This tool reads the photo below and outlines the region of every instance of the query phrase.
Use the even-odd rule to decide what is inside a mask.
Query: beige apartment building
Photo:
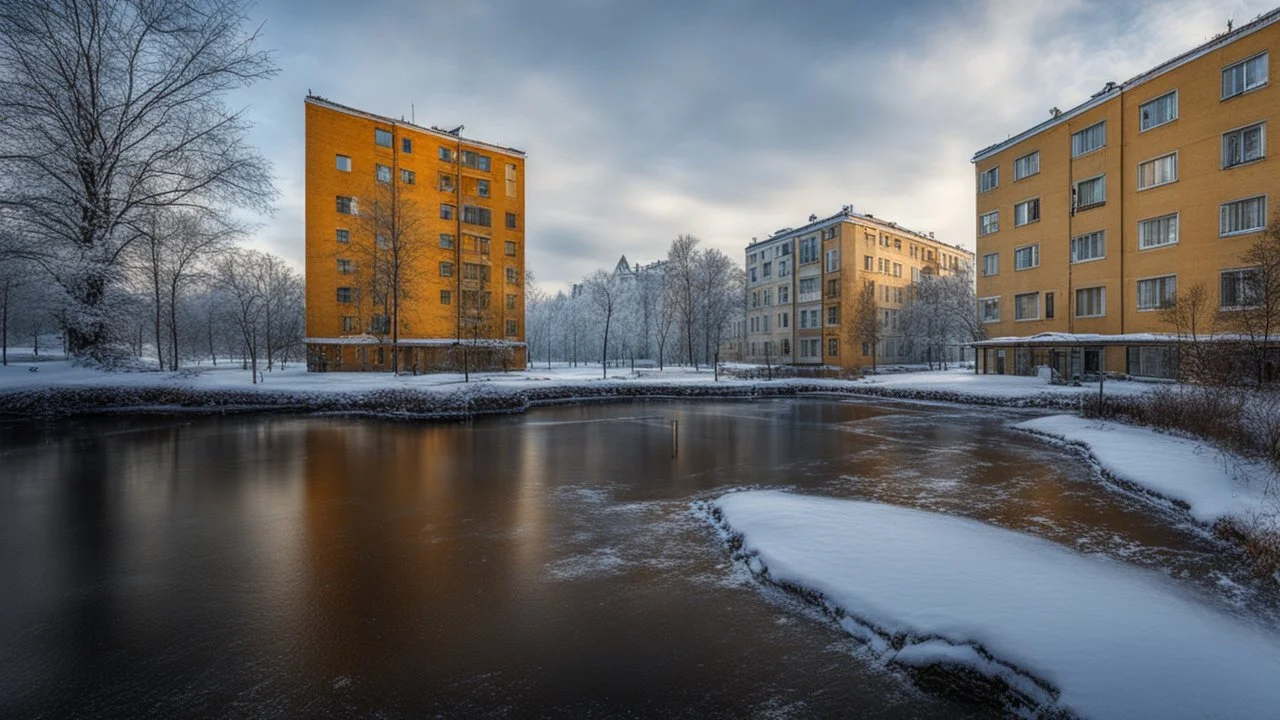
[[[946,274],[973,260],[973,253],[873,216],[856,213],[849,206],[823,220],[811,215],[805,226],[780,230],[764,240],[754,240],[746,247],[747,301],[743,355],[746,362],[838,367],[850,371],[876,362],[887,364],[913,361],[899,331],[900,314],[911,298],[911,285],[930,275]],[[880,343],[876,347],[852,337],[848,328],[855,315],[862,287],[872,285],[883,329]]]
[[[1177,364],[1168,326],[1158,311],[1186,288],[1203,284],[1218,309],[1228,312],[1237,305],[1250,275],[1239,259],[1267,226],[1271,196],[1280,191],[1280,175],[1267,156],[1280,114],[1280,95],[1269,85],[1269,55],[1280,43],[1279,9],[1213,39],[1121,84],[1109,83],[1086,102],[975,154],[978,312],[991,339],[978,345],[979,372],[1031,374],[1046,364],[1066,376],[1087,376],[1104,370],[1153,377],[1175,377]]]

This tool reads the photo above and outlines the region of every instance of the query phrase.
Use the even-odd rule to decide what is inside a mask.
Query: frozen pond
[[[1181,515],[1101,486],[1080,457],[1005,427],[1028,415],[918,405],[780,399],[765,402],[631,403],[541,409],[522,416],[453,425],[338,418],[268,417],[199,418],[105,417],[43,426],[26,422],[0,423],[0,716],[212,717],[338,715],[772,717],[810,716],[981,717],[988,711],[918,692],[900,672],[877,663],[840,629],[789,597],[761,589],[689,506],[738,487],[776,487],[835,497],[880,501],[964,516],[1161,572],[1216,599],[1223,611],[1275,628],[1276,592],[1253,581],[1243,560]],[[671,458],[672,420],[679,421],[679,456]]]

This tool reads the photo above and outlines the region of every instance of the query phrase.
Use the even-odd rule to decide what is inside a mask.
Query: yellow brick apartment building
[[[912,285],[927,276],[947,274],[974,260],[970,251],[938,241],[932,236],[847,208],[822,220],[813,215],[803,227],[783,229],[762,240],[755,240],[746,247],[747,298],[745,338],[741,342],[746,362],[836,367],[851,371],[878,363],[914,362],[899,330],[902,311],[912,299]],[[864,288],[871,286],[882,331],[880,342],[874,345],[855,340],[849,332]]]
[[[1159,309],[1182,290],[1202,283],[1216,308],[1229,312],[1238,300],[1247,272],[1239,260],[1265,227],[1280,187],[1280,172],[1270,154],[1280,119],[1280,94],[1269,83],[1269,54],[1280,46],[1280,13],[1278,9],[1120,84],[1109,83],[1085,103],[975,154],[978,312],[990,339],[977,347],[978,372],[1031,374],[1046,364],[1066,376],[1087,376],[1103,370],[1152,377],[1175,377],[1177,363],[1170,335],[1174,329],[1161,321]]]
[[[309,370],[374,370],[425,371],[477,367],[522,366],[524,362],[525,193],[524,152],[462,137],[460,133],[424,127],[309,96],[305,100],[306,339]]]

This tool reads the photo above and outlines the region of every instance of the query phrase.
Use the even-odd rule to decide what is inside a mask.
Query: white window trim
[[[1078,304],[1075,297],[1072,298],[1074,307],[1072,308],[1074,317],[1079,319],[1100,318],[1106,316],[1106,306],[1107,302],[1105,285],[1075,288],[1076,291],[1101,289],[1101,313],[1084,315],[1080,314]]]
[[[1032,247],[1036,247],[1040,243],[1030,243],[1025,245],[1015,247],[1013,252],[1014,262],[1014,271],[1017,272],[1031,270],[1040,267],[1040,263],[1039,250],[1036,251],[1036,264],[1021,268],[1018,267],[1017,259],[1019,250]]]
[[[1071,264],[1082,264],[1105,260],[1107,256],[1106,251],[1106,239],[1105,230],[1100,230],[1083,233],[1070,238],[1068,245],[1068,253]],[[1103,232],[1103,242],[1104,250],[1103,255],[1082,260],[1070,259],[1073,254],[1072,249],[1072,245],[1076,239],[1097,233],[1098,232]]]
[[[978,308],[980,313],[983,305],[984,301],[995,300],[997,308],[996,318],[991,320],[985,319],[980,315],[979,319],[981,324],[989,324],[1001,322],[999,302],[1001,295],[978,298]]]
[[[1040,222],[1040,209],[1039,204],[1040,196],[1029,197],[1014,204],[1014,209],[1013,216],[1015,228],[1022,227]],[[1018,222],[1018,214],[1017,210],[1019,206],[1031,203],[1034,200],[1037,204],[1037,216],[1035,220],[1029,220],[1020,224]]]
[[[1265,119],[1260,119],[1222,132],[1219,140],[1220,170],[1229,170],[1263,161],[1267,158],[1266,135],[1266,129],[1267,123]],[[1261,155],[1257,158],[1230,165],[1226,165],[1221,157],[1223,148],[1223,140],[1226,135],[1253,127],[1256,126],[1261,126],[1260,140],[1261,150]]]
[[[1137,192],[1142,192],[1176,183],[1180,180],[1181,174],[1180,151],[1176,150],[1175,151],[1161,154],[1139,162],[1136,167],[1135,176],[1135,186],[1140,182],[1141,174],[1141,166],[1147,163],[1154,162],[1169,157],[1173,157],[1175,170],[1174,179],[1163,182],[1157,183],[1143,187],[1137,187]],[[1218,151],[1221,153],[1221,146]]]
[[[984,237],[993,235],[999,232],[999,210],[997,209],[989,212],[980,214],[979,219],[978,231],[980,236]],[[995,221],[996,229],[989,232],[983,232],[983,220],[985,217],[995,215]]]
[[[1138,242],[1138,252],[1144,252],[1153,251],[1176,246],[1180,244],[1181,234],[1180,211],[1158,215],[1138,220],[1135,230],[1136,238]],[[1141,232],[1140,227],[1142,223],[1162,219],[1169,217],[1174,217],[1178,228],[1177,237],[1178,239],[1170,243],[1166,243],[1145,247],[1141,247]]]
[[[1181,106],[1179,89],[1175,89],[1151,97],[1139,104],[1138,109],[1139,116],[1138,121],[1139,133],[1142,134],[1170,124],[1179,119]],[[1145,105],[1168,96],[1172,94],[1175,98],[1175,111],[1173,116],[1169,120],[1147,128],[1142,130],[1141,108]]]
[[[1238,93],[1228,96],[1224,95],[1220,97],[1220,102],[1234,98],[1243,96],[1266,87],[1270,85],[1270,64],[1268,59],[1268,67],[1267,80],[1260,84],[1252,88],[1245,89]],[[1243,65],[1248,62],[1257,58],[1268,54],[1268,50],[1263,50],[1253,55],[1223,66],[1220,71],[1218,79],[1221,94],[1221,74],[1238,65]]]
[[[1243,305],[1221,306],[1221,276],[1226,273],[1231,273],[1249,270],[1260,270],[1259,266],[1248,266],[1223,269],[1219,271],[1219,291],[1220,295],[1219,300],[1219,310],[1225,312],[1229,312],[1255,308],[1260,306],[1256,305]]]
[[[1086,156],[1095,152],[1101,151],[1107,147],[1107,133],[1104,128],[1103,137],[1103,143],[1097,147],[1087,151],[1083,152],[1078,155],[1072,154],[1070,159],[1073,159]],[[1091,129],[1101,124],[1105,126],[1106,118],[1072,133],[1068,138],[1069,143],[1075,134]],[[1074,147],[1068,149],[1073,151]]]
[[[1220,204],[1219,207],[1220,238],[1232,237],[1257,233],[1265,231],[1268,225],[1268,214],[1270,207],[1269,196],[1268,192],[1263,194],[1234,199]],[[1234,203],[1255,199],[1257,198],[1263,198],[1264,211],[1263,214],[1263,224],[1258,227],[1243,230],[1239,230],[1226,233],[1221,232],[1221,207],[1227,205]]]
[[[1079,212],[1105,206],[1107,202],[1106,198],[1107,194],[1105,184],[1106,172],[1094,176],[1081,179],[1073,183],[1073,195],[1077,203],[1074,208],[1075,212]],[[1103,179],[1104,190],[1103,201],[1099,203],[1095,203],[1087,206],[1083,206],[1078,203],[1079,197],[1079,188],[1082,184],[1093,181]]]
[[[990,253],[984,253],[981,257],[981,261],[982,277],[989,277],[999,275],[999,252],[992,252]],[[991,273],[986,272],[986,258],[990,256],[996,256],[996,271]]]
[[[1141,282],[1148,280],[1153,280],[1171,277],[1175,279],[1175,299],[1176,297],[1176,281],[1178,277],[1178,273],[1163,273],[1165,274],[1135,278],[1134,291],[1134,298],[1137,309],[1137,312],[1157,312],[1166,308],[1161,307],[1145,308],[1141,307],[1139,303],[1141,299],[1139,287]]]
[[[1019,293],[1013,294],[1014,310],[1014,322],[1027,322],[1038,321],[1042,319],[1043,309],[1042,297],[1044,293],[1040,291],[1030,291],[1032,292]],[[1036,315],[1033,317],[1017,318],[1018,300],[1020,296],[1035,295],[1037,300],[1036,307]]]
[[[1018,161],[1039,154],[1039,150],[1035,150],[1014,159],[1013,163],[1014,173],[1014,177],[1013,182],[1018,182],[1035,176],[1036,175],[1040,174],[1040,163],[1037,157],[1036,171],[1020,177],[1017,176]]]
[[[979,173],[979,194],[984,194],[999,188],[999,164],[996,164]],[[993,170],[995,171],[995,183],[991,185],[991,187],[984,189],[982,187],[983,178]]]

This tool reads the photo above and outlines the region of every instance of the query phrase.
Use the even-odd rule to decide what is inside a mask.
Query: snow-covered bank
[[[1228,455],[1205,442],[1181,438],[1150,429],[1068,415],[1054,415],[1014,424],[1015,428],[1079,446],[1087,450],[1107,476],[1185,506],[1195,519],[1208,525],[1226,518],[1246,518],[1269,511],[1268,501],[1278,500],[1275,475],[1267,466]]]
[[[41,363],[35,373],[22,364],[0,368],[0,414],[68,414],[118,409],[182,409],[189,412],[271,409],[306,412],[353,411],[449,417],[488,412],[517,412],[527,406],[591,398],[788,396],[816,393],[1013,407],[1075,409],[1083,395],[1098,390],[1045,385],[1034,378],[982,376],[963,371],[904,373],[861,380],[785,379],[768,381],[715,378],[711,370],[680,367],[641,370],[609,369],[609,379],[601,379],[599,366],[539,368],[503,373],[476,373],[466,382],[457,372],[412,376],[383,373],[308,373],[299,365],[265,374],[264,383],[250,384],[248,373],[235,366],[204,367],[177,372],[105,372],[58,361]],[[1108,382],[1107,394],[1135,394],[1150,389],[1144,384]]]
[[[1272,631],[1243,623],[1167,577],[1071,550],[1047,541],[962,518],[882,504],[801,496],[775,490],[730,493],[713,502],[710,509],[739,557],[762,580],[792,590],[820,605],[883,661],[901,666],[984,676],[1009,689],[1005,697],[1094,717],[1272,717],[1280,702],[1280,638]]]

